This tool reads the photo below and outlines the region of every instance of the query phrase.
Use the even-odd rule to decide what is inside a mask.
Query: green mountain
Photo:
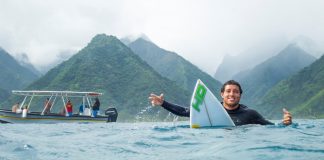
[[[19,56],[15,57],[19,64],[25,68],[26,68],[32,72],[39,77],[41,76],[41,72],[36,69],[31,63],[27,54],[25,53],[21,53]]]
[[[114,36],[109,36],[101,34],[94,37],[88,45],[69,59],[49,71],[42,77],[27,88],[27,90],[62,90],[85,91],[95,91],[102,92],[101,105],[102,110],[112,106],[116,107],[119,113],[118,121],[134,120],[137,114],[149,106],[148,96],[151,92],[160,93],[165,93],[166,99],[184,105],[188,105],[190,101],[190,93],[179,87],[173,82],[161,76],[155,71],[145,62],[134,53]],[[157,108],[153,110],[151,114],[162,111],[159,118],[164,118],[167,112]],[[76,105],[82,102],[71,101]]]
[[[37,75],[28,69],[22,66],[7,52],[1,48],[0,49],[0,78],[0,89],[1,87],[0,94],[0,102],[5,101],[11,91],[12,90],[16,90],[21,89],[25,87],[38,78],[38,75]]]
[[[272,57],[274,53],[278,53],[290,44],[295,44],[300,48],[316,58],[318,58],[323,54],[320,48],[313,40],[308,37],[300,35],[291,40],[287,41],[287,39],[282,36],[271,36],[264,40],[260,41],[241,53],[237,54],[236,52],[234,56],[228,54],[223,58],[222,62],[218,67],[214,76],[214,78],[222,82],[224,82],[232,78],[240,72],[254,68],[257,65],[263,62]]]
[[[0,100],[3,101],[7,99],[10,95],[10,92],[7,90],[0,88]]]
[[[254,68],[257,65],[265,61],[271,57],[272,57],[274,53],[278,53],[284,48],[288,45],[288,43],[283,37],[279,36],[272,36],[274,37],[269,37],[266,39],[262,40],[240,53],[234,53],[235,55],[226,54],[223,58],[222,63],[218,66],[216,71],[214,75],[214,78],[222,82],[225,82],[231,79],[237,74],[242,71]]]
[[[176,82],[177,84],[182,86],[190,92],[192,92],[195,86],[197,79],[201,79],[215,95],[219,97],[220,89],[222,84],[206,73],[202,71],[194,65],[180,56],[173,52],[168,51],[163,49],[159,47],[153,43],[142,38],[140,38],[135,41],[129,44],[129,46],[133,51],[136,54],[149,64],[153,68],[159,73],[163,76],[167,78]]]
[[[291,76],[287,79],[280,82],[267,93],[260,104],[258,106],[263,112],[268,114],[269,117],[276,118],[281,115],[281,108],[285,107],[289,109],[293,114],[294,118],[324,118],[324,60],[324,55],[321,58],[317,60],[309,66],[304,68],[295,75]]]
[[[240,72],[238,75],[234,76],[234,79],[240,82],[242,86],[243,90],[243,95],[242,102],[252,107],[254,107],[259,100],[264,96],[269,89],[270,89],[280,81],[296,73],[303,68],[315,61],[316,59],[303,50],[297,46],[293,44],[289,45],[275,56],[269,59],[258,65],[252,69],[244,72]]]

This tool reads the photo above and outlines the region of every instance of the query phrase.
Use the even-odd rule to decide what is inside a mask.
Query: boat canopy
[[[27,105],[25,108],[29,110],[30,108],[31,103],[34,97],[41,97],[43,96],[50,97],[48,102],[46,103],[44,108],[42,112],[41,111],[41,115],[44,115],[47,107],[48,106],[50,101],[52,103],[49,110],[51,111],[56,101],[57,97],[61,97],[65,108],[66,114],[67,112],[66,104],[68,100],[68,96],[69,98],[73,97],[77,97],[82,98],[82,105],[83,109],[85,108],[86,104],[89,106],[91,106],[92,102],[91,98],[93,98],[98,97],[102,95],[102,93],[96,92],[87,92],[67,91],[45,91],[35,90],[25,91],[13,90],[12,93],[16,95],[25,96],[24,100],[22,102],[19,107],[21,111],[25,105],[27,98],[30,97],[30,99],[28,103],[27,101]]]
[[[85,92],[67,91],[45,91],[35,90],[25,91],[13,90],[12,93],[17,95],[28,96],[58,96],[75,97],[97,97],[102,95],[102,93],[96,92]]]
[[[109,108],[105,110],[104,114],[100,114],[100,111],[96,110],[97,114],[93,114],[93,100],[97,101],[99,96],[102,96],[102,93],[96,92],[89,92],[67,91],[49,91],[31,90],[27,91],[13,90],[12,93],[16,95],[23,96],[24,98],[21,103],[17,103],[12,106],[12,110],[0,109],[0,122],[9,123],[45,123],[68,122],[116,122],[118,115],[116,108]],[[79,107],[79,112],[74,114],[68,114],[67,107],[67,101],[75,101],[82,102]],[[55,105],[59,108],[52,112],[52,109]],[[44,105],[38,101],[40,100],[44,100]],[[31,105],[33,100],[38,102],[34,103]],[[34,109],[37,111],[30,111]],[[34,108],[30,106],[36,106]],[[42,109],[42,111],[38,110]],[[45,97],[46,99],[42,98]]]

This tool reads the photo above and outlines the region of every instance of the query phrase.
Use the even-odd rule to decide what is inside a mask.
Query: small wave
[[[201,144],[202,143],[192,142],[183,142],[185,143],[181,143],[181,145],[189,146],[194,145],[192,146],[197,145]]]
[[[291,123],[293,124],[286,126],[288,125],[284,125],[283,123],[279,123],[275,125],[267,125],[264,127],[269,128],[285,128],[289,127],[294,128],[298,128],[299,126],[299,124],[297,123]]]
[[[77,124],[93,124],[90,122],[77,122]]]
[[[322,149],[306,149],[294,147],[290,147],[276,146],[268,146],[264,147],[260,147],[250,148],[246,150],[268,150],[275,151],[286,150],[290,151],[303,152],[309,152],[324,153],[324,150]]]
[[[314,125],[308,125],[304,128],[311,129],[309,128],[314,128],[316,126]]]
[[[26,150],[35,149],[30,145],[26,144],[22,147]]]
[[[135,142],[134,145],[140,147],[144,148],[159,147],[159,145],[155,144],[151,144],[141,141],[137,142]]]
[[[144,142],[137,142],[133,143],[137,146],[144,147],[150,147],[153,145],[149,144],[148,144]]]
[[[323,136],[323,134],[321,133],[313,133],[301,131],[297,131],[300,133],[305,134],[303,135],[314,136]]]
[[[190,128],[190,126],[188,125],[180,125],[166,126],[157,126],[155,125],[151,128],[155,131],[164,132],[174,131],[178,129],[179,128]]]
[[[184,137],[177,135],[173,135],[175,136],[160,137],[153,137],[151,138],[158,139],[160,141],[172,141],[176,140],[181,139]]]
[[[155,131],[162,132],[167,132],[172,131],[177,129],[177,127],[173,126],[172,127],[168,126],[167,127],[153,126],[153,128],[151,128]]]
[[[141,154],[139,152],[129,149],[122,147],[118,148],[113,149],[118,153],[133,154]]]
[[[180,128],[190,128],[190,126],[188,125],[177,125],[173,127]]]
[[[18,152],[28,150],[34,150],[34,146],[33,148],[32,146],[28,144],[24,144],[23,147],[17,147],[12,151]]]

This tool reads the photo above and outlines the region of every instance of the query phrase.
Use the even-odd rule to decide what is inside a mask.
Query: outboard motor
[[[107,115],[108,116],[107,121],[108,122],[116,122],[118,115],[117,109],[115,108],[109,108],[105,111],[105,115]]]

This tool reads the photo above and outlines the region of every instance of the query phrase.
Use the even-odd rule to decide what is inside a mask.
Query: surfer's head
[[[223,105],[226,109],[231,110],[232,110],[236,109],[239,105],[240,100],[242,92],[242,91],[241,87],[239,83],[233,80],[230,80],[225,83],[221,89],[221,96],[223,99]]]
[[[242,89],[239,83],[234,80],[230,80],[226,82],[225,82],[222,87],[221,89],[221,93],[224,93],[226,85],[234,85],[238,86],[238,87],[241,95],[243,93]]]

